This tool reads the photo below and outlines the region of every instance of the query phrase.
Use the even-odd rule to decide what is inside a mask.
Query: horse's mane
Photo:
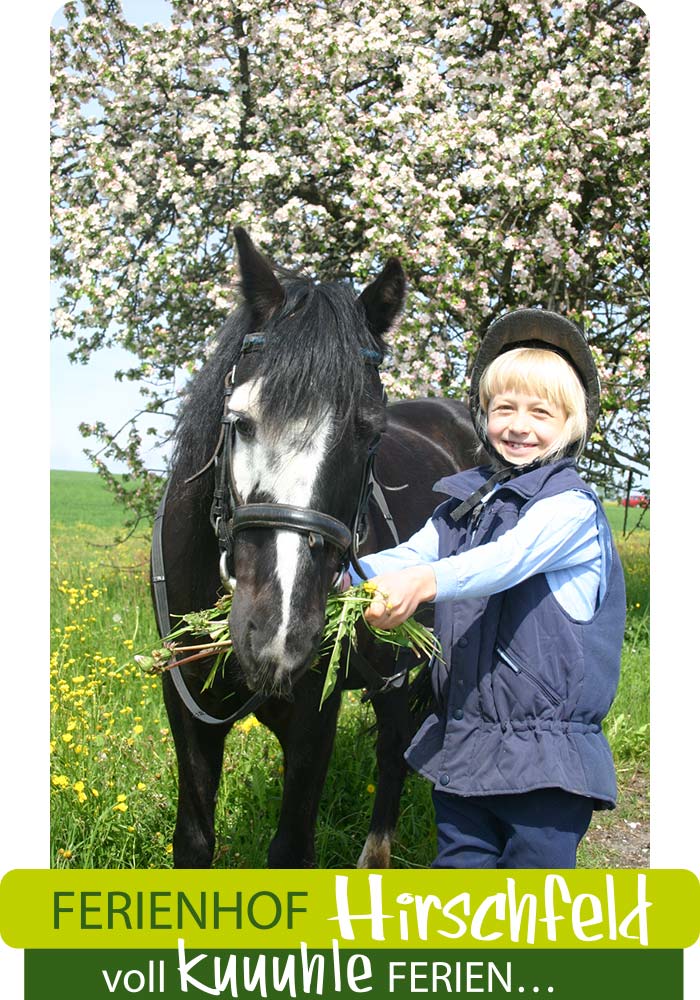
[[[262,379],[260,400],[261,418],[269,433],[278,433],[292,421],[301,421],[309,430],[329,410],[335,414],[338,433],[355,418],[368,387],[367,366],[360,352],[362,348],[384,354],[385,342],[369,333],[363,309],[350,285],[342,282],[316,283],[305,276],[276,268],[285,292],[285,300],[274,316],[264,327],[265,341],[255,376]],[[218,439],[223,405],[224,378],[239,355],[244,335],[256,332],[252,308],[244,301],[226,320],[218,332],[215,349],[187,386],[176,424],[173,464],[186,477],[200,470],[211,457]]]

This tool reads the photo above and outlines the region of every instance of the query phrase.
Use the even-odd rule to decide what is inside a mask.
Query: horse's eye
[[[246,440],[252,440],[255,436],[255,425],[253,420],[243,415],[238,415],[235,419],[235,427],[237,435]]]

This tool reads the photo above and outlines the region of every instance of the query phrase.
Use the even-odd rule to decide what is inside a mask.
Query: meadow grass
[[[116,547],[111,543],[120,533],[124,517],[95,474],[54,472],[52,478],[51,612],[51,810],[52,864],[57,867],[170,867],[176,800],[176,762],[158,679],[143,672],[133,660],[134,653],[159,645],[148,589],[149,536],[141,532]],[[282,790],[282,754],[276,739],[251,716],[234,727],[228,739],[217,810],[217,865],[221,867],[265,867],[267,846],[275,830]],[[362,849],[375,793],[374,737],[367,733],[374,720],[371,708],[350,691],[344,697],[334,751],[322,800],[317,835],[318,864],[327,868],[352,866]],[[619,773],[648,768],[649,747],[649,587],[648,530],[641,528],[624,539],[617,534],[628,586],[628,620],[619,692],[606,723]],[[435,854],[430,786],[415,775],[408,776],[393,854],[395,867],[427,867]],[[611,522],[618,532],[620,508],[610,507]],[[594,867],[597,859],[591,854],[581,863]]]

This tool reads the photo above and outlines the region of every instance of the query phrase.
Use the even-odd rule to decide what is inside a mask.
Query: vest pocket
[[[531,671],[510,651],[506,652],[501,645],[496,645],[496,653],[499,659],[515,674],[523,677],[538,689],[552,707],[557,707],[561,704],[563,699],[558,693],[554,691],[539,677]]]

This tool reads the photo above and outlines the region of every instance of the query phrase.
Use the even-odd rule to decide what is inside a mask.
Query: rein
[[[160,502],[154,521],[153,536],[151,552],[151,576],[157,622],[162,635],[167,635],[170,630],[170,618],[168,605],[162,545],[162,523],[164,516],[169,485],[168,481]],[[201,722],[216,725],[231,724],[244,718],[253,712],[265,701],[267,696],[256,692],[235,712],[224,718],[215,717],[204,711],[191,695],[175,656],[168,670],[179,696],[190,713]]]
[[[380,485],[374,475],[373,466],[380,439],[379,435],[369,446],[355,513],[350,528],[335,517],[312,509],[277,503],[244,504],[236,485],[232,467],[235,438],[235,423],[227,405],[235,384],[236,362],[224,382],[224,401],[220,434],[214,451],[207,464],[184,482],[190,483],[215,464],[215,483],[209,519],[218,541],[220,554],[219,571],[222,584],[231,594],[235,588],[235,579],[229,571],[229,559],[233,564],[233,550],[236,532],[252,528],[273,528],[295,531],[306,536],[311,549],[330,543],[340,554],[339,578],[350,563],[362,579],[367,579],[359,561],[358,550],[366,538],[369,528],[368,516],[370,499],[374,499],[387,524],[396,545],[400,543],[398,534]],[[168,635],[170,625],[162,546],[162,526],[169,487],[167,483],[154,522],[151,556],[151,575],[157,621],[162,635]],[[245,718],[267,700],[267,695],[256,693],[227,718],[217,718],[204,711],[193,698],[175,658],[168,669],[180,698],[191,714],[201,722],[216,725],[230,724]],[[374,694],[402,684],[407,671],[403,669],[390,677],[383,677],[356,649],[352,661]],[[256,333],[244,337],[238,361],[245,352],[264,347],[264,334]],[[382,355],[364,347],[361,351],[367,364],[378,366]]]

